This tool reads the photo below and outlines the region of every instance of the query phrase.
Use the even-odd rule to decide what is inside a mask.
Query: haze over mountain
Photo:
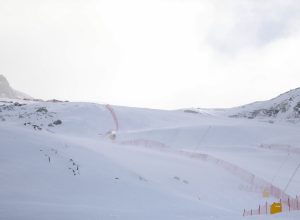
[[[5,77],[4,75],[0,74],[0,98],[20,99],[29,98],[29,99],[32,98],[28,95],[24,93],[20,92],[16,90],[11,87],[8,81]]]

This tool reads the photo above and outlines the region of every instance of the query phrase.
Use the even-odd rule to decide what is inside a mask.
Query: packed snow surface
[[[0,220],[83,220],[111,220],[204,220],[219,219],[232,220],[248,218],[257,219],[300,219],[300,212],[287,212],[271,216],[243,217],[243,209],[256,208],[267,201],[271,203],[278,200],[272,197],[263,198],[261,193],[251,187],[246,180],[217,164],[201,159],[195,155],[204,154],[229,163],[281,189],[287,186],[288,180],[300,161],[300,155],[296,151],[300,146],[300,124],[286,121],[277,121],[273,123],[259,119],[250,119],[243,117],[229,117],[225,114],[216,114],[211,111],[206,114],[195,114],[185,111],[168,111],[111,106],[119,123],[118,130],[112,131],[117,127],[108,106],[92,103],[42,102],[2,99],[0,103]],[[300,194],[300,172],[298,172],[286,190],[287,194],[293,197]]]

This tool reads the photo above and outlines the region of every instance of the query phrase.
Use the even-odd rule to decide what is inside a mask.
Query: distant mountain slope
[[[7,79],[2,75],[0,75],[0,98],[4,98],[17,99],[31,98],[30,96],[18,91],[14,90],[10,85]]]
[[[270,100],[266,101],[257,102],[246,105],[239,107],[233,108],[228,110],[228,117],[242,117],[251,119],[256,118],[282,119],[291,121],[300,120],[300,88],[296,88],[280,95]]]
[[[224,116],[234,118],[238,118],[257,119],[266,120],[269,122],[273,122],[277,120],[293,122],[300,122],[300,88],[296,88],[280,95],[270,100],[264,101],[260,101],[237,107],[225,109],[211,109],[197,108],[185,109],[184,112],[189,113],[199,113],[203,115],[207,115]]]

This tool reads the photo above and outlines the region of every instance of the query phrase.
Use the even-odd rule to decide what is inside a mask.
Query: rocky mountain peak
[[[5,77],[4,75],[0,74],[0,98],[18,99],[31,98],[31,97],[21,92],[14,90],[10,85],[8,81]]]

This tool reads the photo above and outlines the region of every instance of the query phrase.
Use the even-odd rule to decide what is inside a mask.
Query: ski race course
[[[77,220],[81,219],[160,220],[199,220],[222,219],[226,220],[249,219],[300,219],[298,195],[300,195],[300,171],[296,170],[300,162],[300,128],[297,122],[293,123],[281,120],[270,123],[264,119],[250,119],[242,117],[228,117],[224,112],[201,110],[195,113],[184,110],[169,111],[123,107],[90,103],[80,103],[49,101],[24,101],[8,99],[1,99],[0,107],[0,219],[11,220],[19,219],[26,220]],[[281,200],[284,212],[270,216],[270,205]]]

